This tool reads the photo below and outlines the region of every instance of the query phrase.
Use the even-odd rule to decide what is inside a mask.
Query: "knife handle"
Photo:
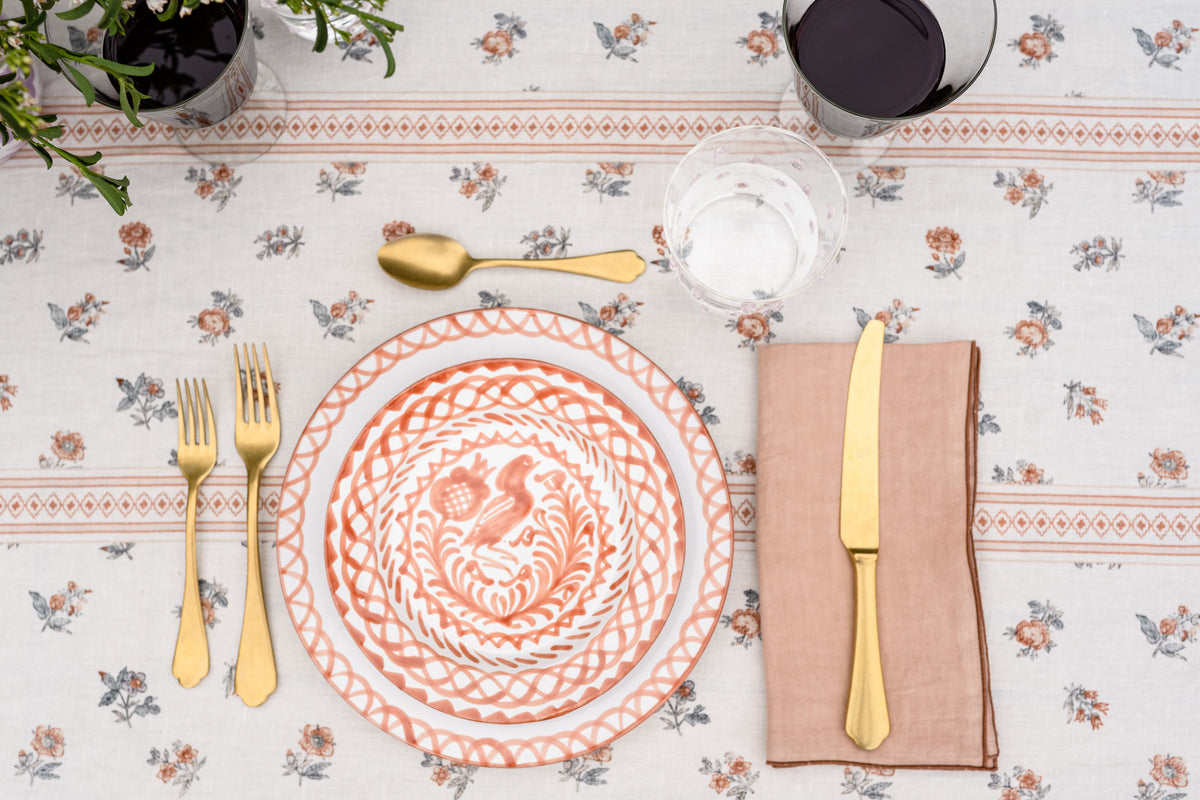
[[[877,552],[851,552],[855,567],[856,601],[855,639],[850,689],[846,715],[845,730],[860,748],[866,750],[875,750],[890,733],[890,723],[884,686],[879,646],[876,607],[876,567],[878,556]]]

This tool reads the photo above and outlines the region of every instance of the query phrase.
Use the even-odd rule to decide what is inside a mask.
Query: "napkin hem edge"
[[[823,765],[867,766],[879,768],[899,769],[947,770],[958,771],[994,771],[998,765],[998,754],[986,757],[980,765],[950,764],[894,764],[847,760],[843,759],[820,759],[789,761],[766,760],[767,765],[776,768],[789,768],[802,766]]]

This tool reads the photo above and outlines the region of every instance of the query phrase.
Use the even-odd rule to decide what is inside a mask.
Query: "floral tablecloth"
[[[776,7],[764,3],[533,1],[505,8],[470,3],[391,3],[387,12],[408,26],[398,40],[398,75],[385,81],[379,47],[366,37],[316,57],[267,10],[256,12],[260,54],[286,84],[288,112],[263,118],[283,135],[263,160],[232,166],[195,160],[161,127],[134,128],[49,81],[48,103],[68,121],[70,145],[104,150],[109,172],[131,177],[135,207],[120,219],[70,170],[48,172],[24,152],[0,167],[0,639],[0,748],[13,767],[0,794],[85,797],[276,796],[291,792],[360,797],[950,797],[1009,800],[1121,797],[1166,800],[1188,797],[1200,750],[1200,580],[1200,501],[1192,459],[1199,459],[1200,287],[1195,276],[1196,168],[1200,163],[1200,9],[1188,1],[1001,3],[996,47],[983,77],[959,104],[899,131],[884,161],[848,179],[852,220],[839,265],[814,291],[774,313],[725,319],[695,307],[665,268],[660,201],[674,161],[705,133],[740,122],[807,126],[781,99],[790,78]],[[545,307],[618,333],[675,377],[707,422],[727,469],[736,525],[735,567],[720,625],[698,667],[656,715],[607,747],[561,764],[518,770],[476,769],[413,750],[362,720],[324,681],[298,643],[274,578],[273,523],[286,457],[323,392],[374,345],[421,321],[466,307]],[[754,542],[755,350],[779,341],[852,341],[872,316],[902,343],[973,337],[983,349],[979,500],[975,523],[1001,754],[998,773],[767,767]],[[201,491],[199,560],[213,671],[196,689],[182,690],[169,672],[182,582],[184,482],[174,464],[174,377],[206,377],[221,420],[232,417],[231,343],[268,341],[280,391],[284,442],[265,479],[261,515],[268,604],[279,670],[279,692],[255,710],[231,695],[244,585],[244,475],[227,422],[220,427],[220,463]],[[373,259],[385,237],[412,230],[453,234],[475,254],[549,258],[631,246],[652,263],[629,287],[551,273],[489,270],[444,293],[426,294],[388,281]]]

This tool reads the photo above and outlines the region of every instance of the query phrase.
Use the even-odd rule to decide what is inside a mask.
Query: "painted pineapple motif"
[[[453,468],[448,476],[440,479],[432,485],[430,499],[435,510],[447,519],[460,522],[473,518],[477,514],[490,493],[486,480],[491,471],[480,456],[476,455],[475,461],[469,469],[461,466]]]

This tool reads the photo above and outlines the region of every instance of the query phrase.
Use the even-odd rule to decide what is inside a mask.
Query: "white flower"
[[[165,8],[167,4],[167,0],[146,0],[147,7],[156,14],[161,13]]]

